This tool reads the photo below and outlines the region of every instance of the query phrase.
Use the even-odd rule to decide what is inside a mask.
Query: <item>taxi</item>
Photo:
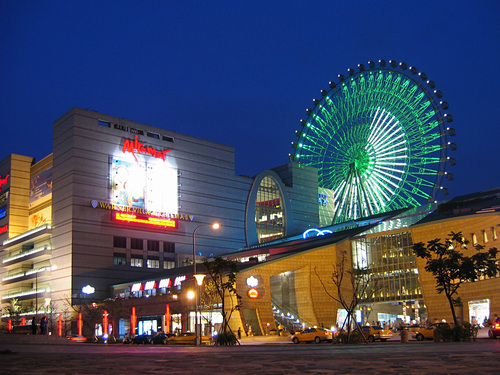
[[[425,328],[421,328],[413,333],[411,336],[419,341],[423,341],[425,339],[433,340],[434,336],[434,331],[439,327],[447,326],[450,327],[452,326],[448,323],[441,322],[439,323],[435,323],[431,324]]]
[[[196,335],[194,332],[183,332],[178,335],[169,337],[166,341],[167,344],[193,344],[195,343]],[[202,336],[201,339],[201,343],[204,344],[209,344],[210,342],[210,337],[206,336]]]
[[[325,328],[308,328],[296,333],[292,335],[291,339],[293,343],[298,344],[301,342],[314,342],[318,344],[323,341],[332,342],[332,332]]]
[[[392,331],[384,329],[380,326],[376,325],[366,325],[361,327],[362,332],[364,337],[370,342],[374,342],[375,340],[379,340],[383,342],[384,342],[393,337]],[[354,331],[355,333],[359,330],[355,329]]]

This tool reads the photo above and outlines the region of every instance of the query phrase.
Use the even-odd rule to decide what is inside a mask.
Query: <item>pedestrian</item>
[[[46,335],[47,320],[46,316],[43,316],[40,323],[40,333],[44,335],[45,333]]]
[[[248,328],[248,336],[252,336],[253,335],[251,323],[250,325],[249,323]]]
[[[241,327],[239,327],[237,332],[238,336],[238,339],[241,340]]]
[[[36,316],[33,316],[32,321],[32,333],[34,336],[37,332],[37,329]]]
[[[278,326],[278,337],[279,335],[280,337],[283,330],[283,325],[280,323]]]

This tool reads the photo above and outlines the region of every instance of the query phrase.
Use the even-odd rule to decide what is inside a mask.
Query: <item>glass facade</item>
[[[413,300],[422,298],[422,293],[415,256],[412,249],[413,244],[410,232],[396,233],[398,234],[387,235],[370,238],[357,238],[352,241],[353,265],[358,277],[371,277],[375,286],[371,296],[365,296],[367,303],[382,302],[393,302]]]
[[[268,176],[263,178],[258,188],[257,193],[255,212],[255,217],[257,233],[259,243],[270,241],[285,236],[284,225],[284,215],[282,203],[283,199],[282,195],[276,182],[270,177]]]

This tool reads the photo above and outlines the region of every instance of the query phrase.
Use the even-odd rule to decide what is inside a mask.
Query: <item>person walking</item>
[[[37,332],[37,327],[36,316],[33,316],[32,321],[32,333],[34,336]]]
[[[47,323],[47,319],[46,316],[43,316],[40,323],[40,333],[44,335],[46,334]]]
[[[238,339],[241,340],[241,327],[239,327],[237,332],[238,336]]]

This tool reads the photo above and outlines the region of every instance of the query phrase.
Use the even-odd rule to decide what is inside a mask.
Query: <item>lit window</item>
[[[474,246],[478,244],[477,237],[475,233],[473,233],[471,234],[472,240],[472,242]]]
[[[487,234],[485,230],[482,231],[483,239],[483,243],[486,243],[484,244],[488,243],[488,238]]]
[[[159,265],[160,265],[159,259],[154,259],[148,258],[147,261],[146,266],[147,264],[147,268],[159,269]]]
[[[258,188],[257,193],[255,211],[255,219],[257,231],[257,235],[260,243],[270,241],[284,236],[284,212],[282,204],[283,198],[276,182],[270,176],[266,176],[262,180]]]
[[[131,266],[134,267],[143,267],[143,259],[135,256],[134,255],[131,259]]]
[[[167,258],[169,259],[164,259],[163,264],[163,268],[166,269],[170,269],[175,268],[175,259],[173,258]]]

